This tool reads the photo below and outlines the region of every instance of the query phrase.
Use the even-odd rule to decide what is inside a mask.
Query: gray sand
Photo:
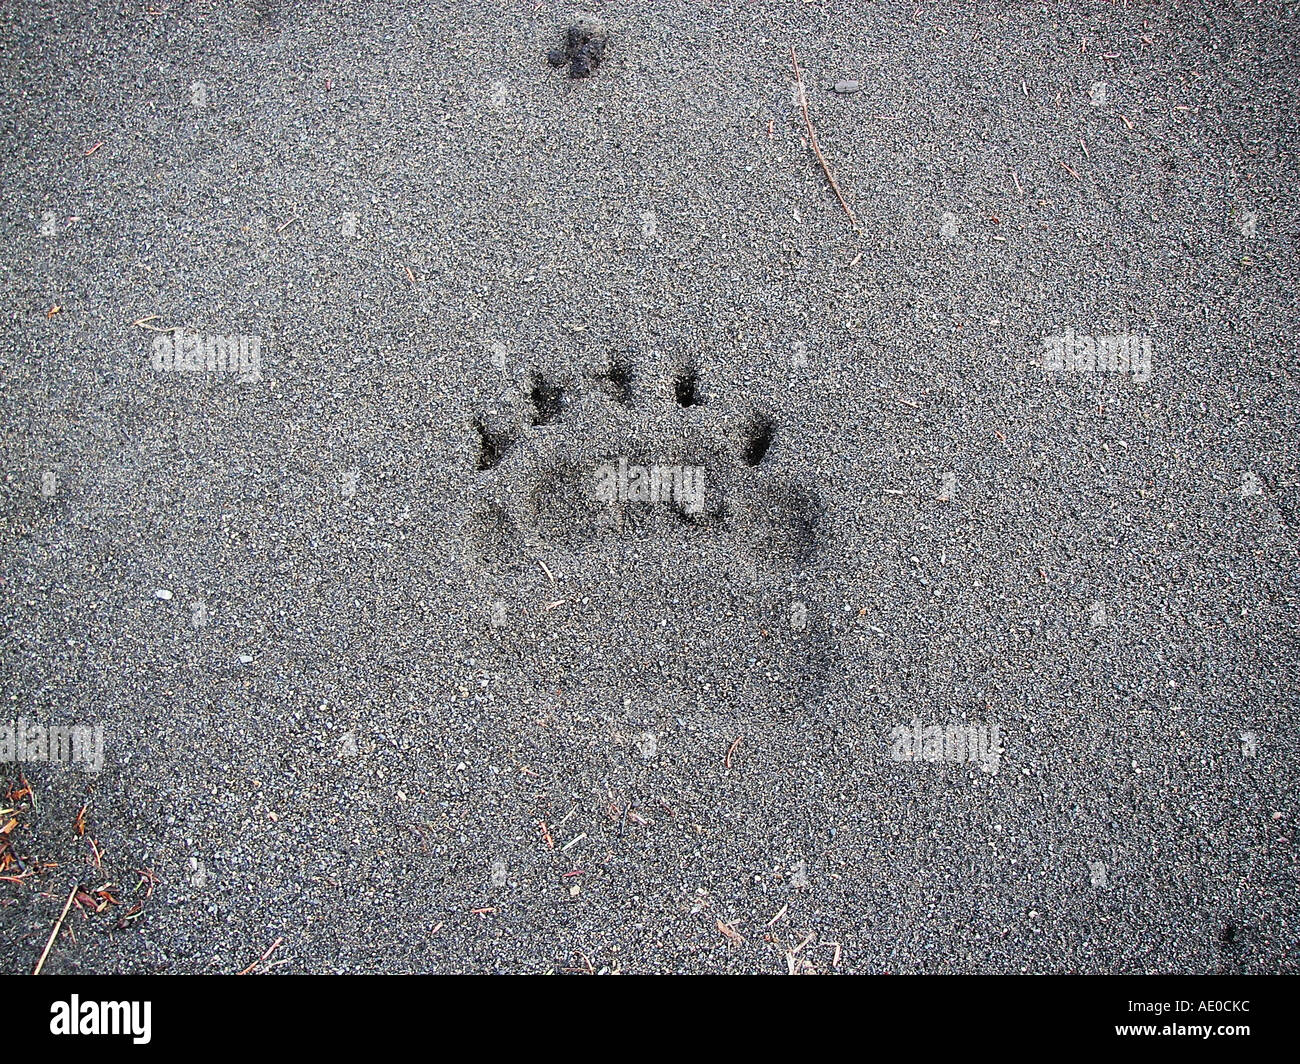
[[[230,972],[259,959],[274,972],[1017,972],[1295,972],[1297,755],[1296,4],[1187,4],[958,14],[949,5],[597,4],[610,44],[594,77],[574,80],[545,61],[579,7],[259,3],[5,6],[3,24],[2,628],[4,720],[103,726],[105,765],[0,764],[4,781],[30,780],[11,847],[33,874],[0,884],[0,966],[30,971],[74,883],[118,897],[102,914],[74,905],[46,972]],[[594,469],[616,460],[704,468],[704,509],[593,500]],[[1151,372],[1045,368],[1044,337],[1148,340]],[[154,330],[246,339],[243,373],[154,368]],[[992,756],[900,761],[898,735],[913,724],[997,727]],[[789,57],[797,48],[819,141],[861,228],[856,233],[808,147]],[[680,405],[675,383],[693,371],[697,403]]]

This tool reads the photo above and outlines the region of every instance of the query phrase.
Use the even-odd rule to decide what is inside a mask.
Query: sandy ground
[[[81,887],[46,972],[226,972],[248,967],[284,972],[1014,972],[1294,972],[1297,968],[1297,446],[1297,4],[1072,5],[650,4],[99,4],[3,2],[3,29],[2,686],[8,721],[103,728],[103,770],[31,760],[0,765],[12,811],[0,897],[0,966],[30,971],[73,887]],[[595,470],[616,461],[704,469],[703,508],[593,498]],[[580,10],[604,20],[609,46],[593,77],[573,80],[545,59]],[[1077,359],[1128,335],[1151,366],[1049,369],[1045,340],[1069,331]],[[186,370],[187,336],[245,338],[241,372]],[[906,759],[913,722],[996,738],[974,762],[951,742]],[[858,224],[855,230],[809,148],[789,48],[797,49],[819,142]]]

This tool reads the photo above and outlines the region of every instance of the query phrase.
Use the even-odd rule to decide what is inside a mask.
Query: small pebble
[[[854,80],[844,80],[836,82],[833,86],[833,91],[843,94],[854,93],[860,91],[862,87],[861,82]]]
[[[169,601],[173,599],[173,592],[166,589],[157,589],[155,592],[155,597],[160,600]]]

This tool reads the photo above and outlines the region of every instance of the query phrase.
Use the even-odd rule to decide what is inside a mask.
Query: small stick
[[[280,936],[271,945],[259,958],[243,970],[237,974],[241,976],[251,973],[258,965],[267,961],[274,952],[281,944],[283,940]]]
[[[1077,180],[1081,180],[1078,173],[1075,170],[1062,160],[1057,160],[1059,164]]]
[[[724,767],[729,770],[731,767],[731,760],[733,755],[743,739],[743,735],[738,737],[731,745],[724,760]]]
[[[810,117],[807,105],[806,92],[794,47],[791,44],[790,51],[798,86],[798,93],[802,111],[809,134],[812,148],[837,198],[850,220],[855,230],[859,229],[857,221],[820,149],[816,133]]]
[[[299,220],[297,216],[296,216],[279,226],[276,230],[277,234],[281,232]]]
[[[550,569],[542,559],[538,558],[537,560],[539,564],[548,577],[553,587],[556,586],[555,579]]]
[[[64,921],[79,887],[75,883],[55,925],[33,972],[33,976],[39,975],[60,929]]]
[[[719,917],[716,921],[717,930],[734,946],[738,946],[743,945],[746,941],[744,937],[733,928],[725,924]]]
[[[136,327],[156,332],[169,333],[180,331],[182,326],[166,327],[158,327],[147,324],[150,321],[156,319],[161,316],[156,314],[138,320],[132,323]]]

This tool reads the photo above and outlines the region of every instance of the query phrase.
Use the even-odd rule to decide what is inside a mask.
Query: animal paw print
[[[799,470],[799,426],[783,424],[767,405],[711,391],[707,376],[694,364],[648,372],[625,358],[557,370],[534,368],[467,419],[462,453],[468,496],[458,549],[468,595],[498,612],[478,612],[486,639],[475,645],[503,675],[530,673],[539,667],[537,639],[546,639],[545,668],[555,669],[555,685],[577,704],[596,706],[630,728],[676,734],[685,726],[713,741],[734,740],[740,708],[764,704],[778,716],[808,711],[845,682],[839,616],[824,563],[830,559],[828,512],[816,484]]]
[[[579,552],[615,541],[658,539],[685,551],[741,552],[759,566],[801,572],[812,564],[823,546],[825,506],[815,489],[792,475],[792,444],[774,418],[760,408],[742,408],[706,392],[698,367],[684,365],[671,381],[643,390],[631,363],[616,358],[587,373],[551,374],[536,370],[470,421],[474,504],[471,535],[484,561],[500,560],[521,546]]]

